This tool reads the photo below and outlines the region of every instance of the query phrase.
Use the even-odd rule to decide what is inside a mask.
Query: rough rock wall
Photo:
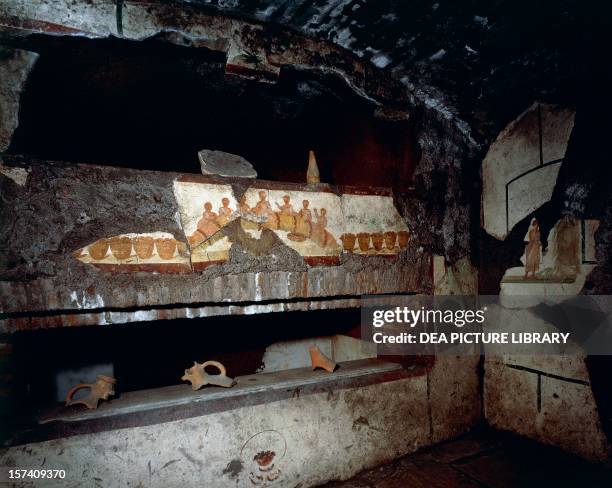
[[[23,50],[6,48],[0,45],[0,152],[5,151],[9,145],[14,131],[17,127],[19,122],[18,118],[20,97],[22,91],[30,71],[34,65],[38,57],[36,53]]]

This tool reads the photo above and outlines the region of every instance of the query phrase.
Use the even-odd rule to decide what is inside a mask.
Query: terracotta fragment
[[[209,384],[228,388],[234,386],[235,382],[232,378],[227,377],[226,373],[226,369],[223,364],[217,361],[207,361],[202,364],[200,364],[194,361],[194,365],[190,368],[185,370],[185,374],[181,378],[181,380],[191,382],[193,391],[198,390],[203,386]],[[220,372],[219,374],[213,375],[206,373],[205,368],[208,366],[215,366]]]
[[[311,358],[312,370],[314,370],[317,368],[321,368],[331,373],[337,368],[337,364],[320,351],[320,349],[316,346],[314,346],[309,348]]]
[[[68,391],[66,398],[66,406],[78,404],[82,404],[91,409],[96,409],[100,399],[107,400],[110,396],[115,394],[114,389],[114,384],[116,383],[116,379],[105,375],[98,375],[95,383],[89,384],[79,384]],[[77,391],[84,388],[89,388],[90,392],[87,396],[80,399],[74,400],[72,398]]]

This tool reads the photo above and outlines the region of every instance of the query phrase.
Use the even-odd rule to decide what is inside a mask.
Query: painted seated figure
[[[280,211],[276,214],[278,215],[279,229],[289,232],[293,232],[295,225],[295,212],[293,206],[290,202],[290,195],[283,195],[283,206],[276,202],[276,204]]]
[[[309,208],[309,200],[303,200],[303,208],[297,213],[294,233],[300,235],[307,237],[311,237],[312,227],[312,213]]]
[[[196,231],[188,238],[191,247],[197,246],[215,234],[220,230],[220,226],[217,223],[219,217],[216,213],[212,211],[212,202],[204,202],[204,211],[201,218],[198,222]]]
[[[231,221],[233,214],[233,210],[229,206],[230,200],[225,196],[222,200],[222,205],[219,209],[217,222],[220,227],[222,227]]]
[[[326,230],[327,224],[327,211],[325,208],[321,208],[319,213],[315,208],[314,213],[317,220],[312,226],[311,239],[315,241],[320,247],[337,247],[338,243],[330,232]]]
[[[259,200],[252,210],[257,216],[264,217],[266,218],[266,222],[263,225],[263,227],[271,229],[278,229],[278,221],[276,213],[273,211],[271,206],[267,199],[267,195],[265,191],[261,190],[263,191],[259,191]]]

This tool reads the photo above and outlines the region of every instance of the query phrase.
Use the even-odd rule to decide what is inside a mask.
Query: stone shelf
[[[381,383],[424,374],[428,369],[424,366],[417,366],[407,369],[398,364],[375,359],[364,359],[338,363],[339,367],[333,374],[320,370],[312,371],[309,367],[235,377],[237,384],[231,388],[208,386],[194,392],[188,384],[122,393],[116,398],[101,403],[97,410],[88,410],[81,405],[70,407],[58,407],[41,415],[38,420],[38,427],[15,435],[12,445],[97,432],[154,424],[216,413],[247,406],[258,405],[323,392],[333,396],[339,390]]]

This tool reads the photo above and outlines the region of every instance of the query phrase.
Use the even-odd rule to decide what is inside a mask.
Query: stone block
[[[485,362],[484,397],[484,411],[487,422],[493,427],[529,436],[536,432],[536,422],[538,415],[538,375],[510,368],[501,362],[487,358]]]
[[[606,459],[609,453],[609,448],[605,435],[602,431],[597,407],[589,384],[580,384],[543,376],[541,380],[541,414],[538,420],[538,434],[539,440],[577,454],[590,460],[601,461]]]
[[[593,461],[602,461],[608,458],[610,449],[602,429],[597,408],[588,379],[588,375],[582,358],[539,357],[516,356],[505,361],[500,358],[494,359],[488,358],[485,363],[485,382],[484,395],[485,417],[489,424],[496,428],[517,433],[546,444],[553,445]]]
[[[434,365],[428,375],[428,385],[432,432],[432,442],[437,442],[457,436],[467,431],[480,421],[482,417],[482,403],[479,386],[480,382],[478,368],[481,356],[447,356],[441,355],[436,357]]]
[[[198,152],[198,156],[201,167],[202,174],[207,175],[215,175],[227,177],[257,178],[257,173],[250,162],[241,156],[221,151],[207,150],[202,150]]]
[[[251,486],[254,482],[274,482],[274,486],[318,486],[332,479],[347,479],[364,469],[381,464],[430,444],[426,375],[420,375],[399,380],[357,388],[298,396],[289,399],[159,424],[69,437],[0,450],[0,464],[6,466],[45,466],[79,474],[81,486],[99,479],[109,486],[122,485],[127,478],[135,485],[158,487],[174,486],[223,488],[229,486]],[[65,481],[48,479],[48,487],[64,486]]]

